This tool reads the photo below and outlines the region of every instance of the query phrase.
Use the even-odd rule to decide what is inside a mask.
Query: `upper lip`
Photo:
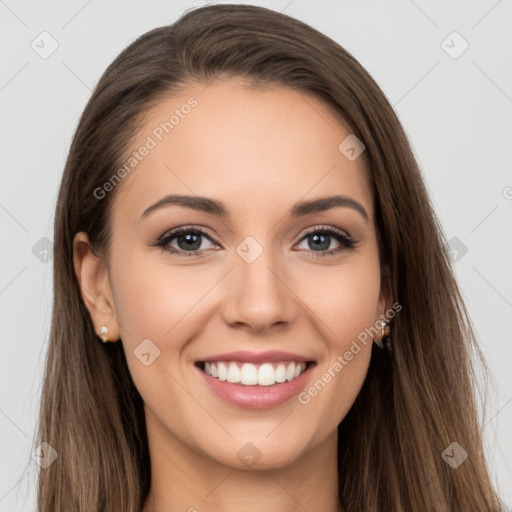
[[[269,351],[257,353],[248,351],[236,351],[227,353],[219,354],[198,360],[198,362],[208,362],[229,361],[246,362],[255,364],[259,364],[267,362],[294,361],[299,362],[305,362],[314,361],[313,359],[296,354],[288,352],[273,350],[274,351]]]

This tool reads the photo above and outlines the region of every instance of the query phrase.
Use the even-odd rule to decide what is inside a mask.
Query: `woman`
[[[215,5],[189,11],[174,24],[145,33],[119,55],[102,76],[80,120],[64,170],[55,217],[54,308],[40,419],[39,443],[47,443],[59,456],[39,473],[38,511],[251,511],[498,511],[504,509],[492,486],[482,448],[473,390],[472,351],[481,356],[450,266],[441,231],[404,132],[384,94],[357,61],[335,42],[296,19],[267,9],[244,5]]]

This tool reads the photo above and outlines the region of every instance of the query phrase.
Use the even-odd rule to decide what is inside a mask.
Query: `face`
[[[241,469],[253,457],[258,458],[258,468],[285,466],[332,437],[356,398],[366,375],[371,351],[371,338],[362,344],[360,333],[377,324],[388,303],[382,290],[372,193],[361,157],[350,161],[337,147],[350,133],[320,101],[285,88],[255,89],[231,80],[189,86],[183,94],[164,101],[146,118],[133,149],[137,162],[118,185],[111,217],[112,241],[107,270],[100,273],[91,253],[85,256],[76,271],[97,295],[104,308],[89,307],[96,329],[107,324],[110,339],[121,339],[132,378],[145,403],[146,421],[152,438],[179,447],[185,453]],[[296,208],[296,204],[333,196],[344,196],[330,208]],[[188,203],[167,196],[192,196]]]

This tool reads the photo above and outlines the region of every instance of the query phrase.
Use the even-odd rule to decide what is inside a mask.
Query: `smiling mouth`
[[[219,361],[211,362],[197,361],[196,366],[202,370],[205,374],[218,380],[240,385],[241,386],[272,386],[282,384],[293,381],[299,377],[312,366],[316,364],[314,361],[303,362],[291,361],[269,362],[260,364],[254,364],[246,362],[234,361]]]

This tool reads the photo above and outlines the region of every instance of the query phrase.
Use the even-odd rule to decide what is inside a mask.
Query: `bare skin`
[[[315,361],[306,390],[326,372],[365,328],[376,325],[392,302],[381,282],[372,193],[360,158],[350,162],[337,148],[350,133],[323,104],[312,98],[284,88],[250,89],[233,80],[217,81],[207,85],[191,84],[184,93],[164,101],[148,116],[133,148],[139,148],[159,124],[192,95],[198,102],[117,187],[112,216],[113,243],[107,262],[92,254],[86,233],[77,233],[74,245],[75,271],[96,332],[105,324],[109,329],[108,339],[122,343],[132,378],[144,401],[153,481],[143,512],[199,511],[252,512],[339,511],[336,457],[338,426],[356,399],[367,373],[371,350],[371,339],[306,405],[294,398],[283,404],[265,409],[242,409],[221,399],[208,388],[194,362],[217,354],[241,349],[256,352],[281,350],[304,355]],[[225,203],[232,215],[225,218],[175,205],[164,206],[141,218],[144,210],[168,194],[207,196]],[[343,206],[294,218],[287,213],[295,202],[342,194],[358,202],[368,214],[368,220],[355,207]],[[186,256],[187,245],[175,238],[164,247],[150,245],[169,230],[181,226],[202,227],[208,236],[199,236],[201,255]],[[304,234],[310,228],[334,228],[348,234],[357,244],[348,249],[331,234],[316,242]],[[133,353],[145,338],[159,348],[161,354],[147,367]],[[250,235],[263,252],[250,264],[238,254],[236,248]],[[262,457],[250,468],[237,454],[250,441]],[[320,255],[341,247],[339,254]],[[181,254],[168,253],[169,246]]]

